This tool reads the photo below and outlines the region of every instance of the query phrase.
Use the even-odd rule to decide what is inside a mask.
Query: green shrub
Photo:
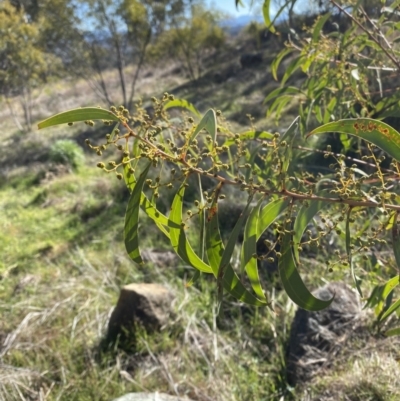
[[[69,166],[75,170],[79,168],[82,164],[84,159],[83,149],[74,141],[65,139],[66,140],[58,140],[51,146],[49,154],[49,160],[54,163]]]

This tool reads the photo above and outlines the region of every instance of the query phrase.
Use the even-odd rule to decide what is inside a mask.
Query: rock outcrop
[[[332,283],[318,289],[314,294],[318,298],[328,300],[334,295],[335,297],[331,305],[327,309],[316,312],[311,312],[301,309],[297,311],[291,327],[290,339],[286,354],[286,361],[288,380],[290,384],[294,385],[308,381],[323,368],[328,368],[339,351],[346,345],[346,341],[350,338],[355,329],[359,324],[361,316],[361,308],[358,296],[355,292],[343,283]]]

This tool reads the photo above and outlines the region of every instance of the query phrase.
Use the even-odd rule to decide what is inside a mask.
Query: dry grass
[[[399,381],[400,373],[400,369],[398,361],[398,352],[390,353],[391,344],[386,343],[384,346],[376,344],[363,352],[359,352],[347,359],[346,363],[337,368],[326,375],[314,381],[313,389],[306,391],[305,399],[315,400],[328,401],[334,401],[338,400],[349,401],[394,401],[399,399],[400,395]]]

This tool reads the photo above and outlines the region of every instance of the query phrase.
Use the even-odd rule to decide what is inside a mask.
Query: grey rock
[[[138,322],[149,332],[158,330],[167,323],[171,312],[171,305],[174,297],[166,288],[158,284],[137,283],[139,284],[131,284],[124,286],[121,290],[119,299],[109,321],[107,338],[108,342],[114,342],[118,337],[122,340],[130,335],[134,335],[135,327]]]
[[[139,393],[129,393],[122,396],[118,398],[113,400],[114,401],[191,401],[188,399],[189,398],[172,396],[164,393],[146,393],[143,392]]]
[[[361,308],[358,295],[344,283],[331,283],[315,291],[313,295],[326,301],[335,295],[334,301],[327,309],[316,312],[311,312],[298,308],[292,323],[289,343],[286,352],[286,362],[288,382],[293,385],[306,382],[322,369],[330,366],[334,358],[346,343],[360,320],[361,314]]]

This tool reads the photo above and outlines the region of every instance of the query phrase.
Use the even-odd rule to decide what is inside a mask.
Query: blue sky
[[[248,6],[244,7],[240,7],[237,11],[235,4],[235,0],[207,0],[207,3],[214,6],[219,9],[235,17],[237,16],[253,14],[254,10],[251,10]]]

